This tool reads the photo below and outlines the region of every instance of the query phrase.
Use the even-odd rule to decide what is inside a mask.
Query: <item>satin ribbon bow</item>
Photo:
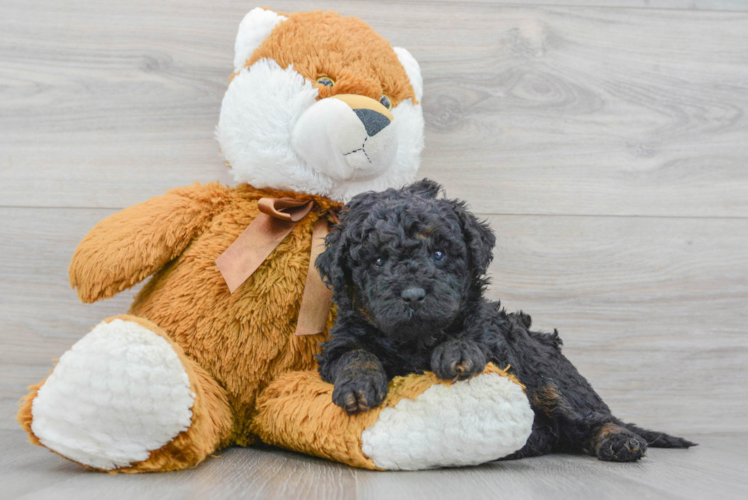
[[[314,201],[297,200],[292,198],[261,198],[258,203],[258,208],[261,212],[233,243],[214,261],[232,293],[254,273],[273,251],[293,229],[297,223],[311,211],[314,205]],[[332,291],[327,288],[314,264],[318,255],[324,251],[324,240],[329,230],[327,220],[323,213],[313,226],[311,254],[295,335],[312,335],[324,332],[331,304]],[[334,221],[338,219],[331,210],[327,215]]]

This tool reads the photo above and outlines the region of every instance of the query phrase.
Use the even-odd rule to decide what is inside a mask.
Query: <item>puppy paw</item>
[[[597,458],[604,461],[623,462],[632,462],[640,459],[646,455],[647,445],[646,441],[642,438],[632,433],[624,432],[612,433],[600,440],[598,446],[596,453]]]
[[[432,356],[431,365],[432,371],[440,378],[446,380],[463,380],[468,378],[483,371],[487,362],[485,354],[479,345],[471,341],[465,340],[452,340],[439,345],[434,351]]]
[[[384,399],[387,393],[387,379],[385,373],[372,373],[362,376],[339,377],[335,383],[332,397],[335,404],[345,409],[348,414],[356,414],[373,408],[380,404]]]

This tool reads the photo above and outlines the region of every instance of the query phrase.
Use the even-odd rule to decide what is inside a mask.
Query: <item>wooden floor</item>
[[[195,181],[230,180],[213,135],[229,74],[236,26],[253,3],[191,0],[1,0],[0,5],[0,498],[172,498],[290,498],[302,496],[353,498],[747,498],[748,411],[748,2],[737,0],[564,0],[455,2],[446,0],[272,1],[280,12],[324,8],[362,17],[394,44],[407,47],[421,62],[425,85],[426,148],[421,173],[443,183],[451,196],[467,198],[475,211],[489,218],[499,237],[490,294],[511,309],[523,308],[541,329],[559,328],[567,353],[620,417],[649,427],[697,438],[703,445],[689,452],[653,450],[642,464],[611,466],[583,457],[556,456],[471,469],[378,475],[280,451],[233,449],[195,470],[177,474],[132,477],[89,474],[43,450],[25,444],[14,420],[16,405],[28,385],[44,378],[57,358],[102,318],[126,311],[133,291],[96,305],[80,305],[67,282],[67,265],[77,243],[96,222],[120,209]]]
[[[0,500],[21,499],[77,500],[124,499],[184,500],[263,499],[316,499],[459,500],[538,499],[571,500],[645,499],[744,500],[748,494],[748,481],[745,465],[748,460],[748,435],[719,436],[698,436],[699,446],[690,450],[651,450],[645,459],[635,464],[604,463],[587,456],[557,455],[507,462],[496,462],[472,468],[411,472],[376,472],[360,470],[295,453],[275,449],[230,448],[193,470],[159,474],[133,475],[86,472],[79,467],[41,448],[27,445],[24,432],[0,430]]]

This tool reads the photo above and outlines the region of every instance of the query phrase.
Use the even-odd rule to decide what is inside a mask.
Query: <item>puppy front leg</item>
[[[487,358],[483,347],[478,343],[474,341],[466,339],[450,340],[438,345],[432,354],[431,363],[432,370],[439,378],[447,380],[463,380],[468,378],[483,371],[487,362]]]
[[[333,366],[331,375],[334,385],[333,396],[333,403],[345,409],[348,414],[355,414],[375,407],[383,401],[387,393],[388,377],[379,359],[369,352],[362,349],[357,349],[343,354]]]

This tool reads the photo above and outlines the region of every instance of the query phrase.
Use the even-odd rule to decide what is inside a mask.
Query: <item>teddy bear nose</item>
[[[363,124],[369,137],[373,137],[384,128],[391,123],[390,119],[378,112],[370,109],[354,109],[355,114],[357,115]]]
[[[416,287],[412,287],[406,289],[401,292],[401,297],[405,302],[411,306],[415,306],[419,305],[424,301],[426,294],[425,289]]]
[[[373,137],[378,133],[389,125],[395,119],[390,110],[379,102],[369,97],[355,94],[338,94],[330,97],[333,99],[337,99],[347,104],[357,116],[364,126],[369,137]]]

